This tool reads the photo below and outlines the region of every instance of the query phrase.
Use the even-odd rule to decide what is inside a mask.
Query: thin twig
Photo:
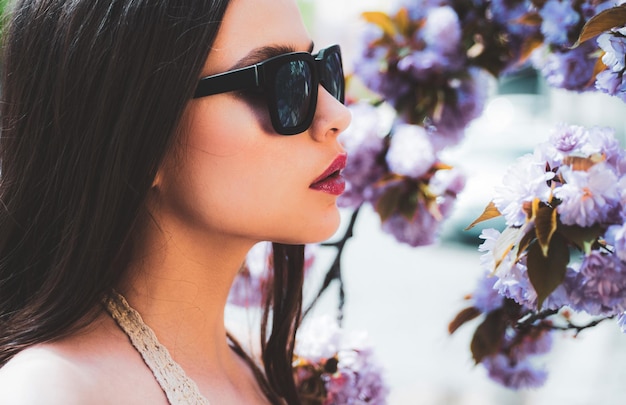
[[[307,315],[330,285],[335,280],[337,280],[339,284],[339,292],[338,313],[337,318],[339,323],[341,324],[343,317],[343,309],[345,302],[345,297],[344,284],[341,269],[341,259],[346,242],[353,236],[353,229],[360,210],[359,206],[352,214],[350,221],[342,238],[336,241],[322,244],[325,247],[335,247],[337,251],[335,258],[328,271],[327,272],[321,287],[316,296],[306,309],[303,312],[303,317],[306,317]]]

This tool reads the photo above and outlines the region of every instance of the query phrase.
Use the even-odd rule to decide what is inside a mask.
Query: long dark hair
[[[3,33],[0,146],[0,367],[26,347],[65,336],[92,319],[103,296],[120,280],[132,251],[134,230],[155,175],[175,135],[184,108],[191,96],[228,4],[228,0],[18,0]],[[263,335],[263,354],[270,400],[279,395],[289,403],[298,403],[291,370],[294,334],[300,320],[302,276],[302,248],[275,245],[276,279],[266,318],[272,317],[270,337]]]

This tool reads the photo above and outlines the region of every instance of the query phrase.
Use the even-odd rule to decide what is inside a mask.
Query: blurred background
[[[482,366],[475,366],[468,346],[476,323],[466,325],[450,337],[446,326],[460,310],[467,306],[464,296],[472,291],[482,272],[479,266],[478,237],[483,227],[500,227],[496,219],[469,231],[463,231],[482,211],[492,197],[492,188],[500,183],[504,170],[518,157],[532,150],[536,144],[545,141],[554,125],[560,122],[590,126],[598,125],[613,127],[624,145],[626,107],[621,100],[601,94],[580,94],[549,88],[533,70],[527,70],[498,83],[494,81],[485,113],[471,124],[462,143],[444,153],[445,161],[462,169],[467,177],[467,185],[458,199],[454,213],[445,225],[440,242],[433,246],[414,248],[400,244],[380,230],[380,219],[368,206],[362,209],[355,227],[355,235],[347,244],[342,263],[346,297],[343,323],[344,329],[367,332],[378,359],[385,367],[385,377],[390,389],[389,404],[482,404],[514,405],[529,404],[623,404],[626,400],[626,337],[613,322],[606,322],[573,338],[571,334],[557,339],[550,354],[542,358],[549,373],[548,381],[541,389],[514,391],[503,388],[489,380]],[[342,45],[346,70],[350,71],[354,53],[364,23],[360,17],[361,12],[374,10],[389,11],[390,0],[299,0],[306,22],[318,48],[334,43]],[[312,272],[311,290],[322,280],[334,257],[334,248],[321,248]],[[338,288],[332,285],[310,315],[337,314]],[[350,214],[345,212],[344,227]]]

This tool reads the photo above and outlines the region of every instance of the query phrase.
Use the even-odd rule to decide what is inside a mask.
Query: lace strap
[[[153,330],[145,324],[139,313],[131,307],[123,296],[113,290],[104,301],[106,308],[113,318],[128,337],[132,344],[141,355],[145,363],[152,372],[171,405],[209,405],[209,401],[201,394],[195,382],[188,377],[180,366],[174,361],[166,348],[158,342]]]

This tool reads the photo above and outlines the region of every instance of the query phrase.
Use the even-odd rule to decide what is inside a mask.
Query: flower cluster
[[[548,0],[538,11],[541,32],[543,36],[542,45],[533,53],[532,58],[536,68],[540,70],[550,86],[576,91],[586,91],[595,90],[593,85],[596,72],[598,45],[592,41],[585,42],[573,47],[586,23],[595,15],[615,5],[615,1],[591,0],[573,2],[557,0]]]
[[[410,2],[400,7],[393,16],[380,12],[371,12],[363,14],[369,24],[364,35],[364,42],[360,56],[354,63],[354,73],[367,87],[379,95],[396,109],[399,117],[404,122],[422,126],[427,129],[437,150],[458,143],[467,125],[483,111],[488,85],[487,78],[482,71],[469,63],[465,43],[464,22],[453,7],[444,1],[432,2]]]
[[[572,90],[594,90],[594,79],[598,73],[596,88],[626,98],[626,86],[622,84],[626,38],[619,29],[600,36],[599,43],[587,40],[610,28],[607,14],[624,11],[624,7],[614,7],[614,0],[584,0],[573,2],[558,0],[428,0],[416,1],[400,0],[392,13],[368,12],[362,14],[367,22],[359,55],[353,62],[355,77],[375,94],[377,108],[353,105],[354,124],[345,136],[351,158],[345,173],[350,186],[342,201],[343,206],[356,207],[365,202],[372,203],[381,216],[383,230],[392,234],[401,242],[416,246],[431,244],[436,240],[438,226],[447,216],[456,195],[463,187],[460,175],[448,165],[442,165],[438,156],[442,150],[459,143],[469,123],[483,112],[490,76],[498,78],[527,65],[530,58],[551,85]],[[390,106],[393,110],[392,120],[375,121],[383,114],[377,110]],[[609,70],[599,73],[598,62],[600,48],[605,52],[602,60]]]
[[[364,334],[360,333],[349,334],[344,332],[332,318],[326,316],[310,320],[298,333],[294,358],[294,374],[302,403],[306,405],[330,405],[334,404],[351,405],[386,405],[388,390],[383,380],[381,367],[376,361]]]
[[[619,97],[621,100],[626,102],[626,82],[624,78],[626,51],[626,8],[623,6],[609,9],[597,15],[590,21],[589,30],[598,30],[605,31],[598,37],[597,42],[603,53],[601,60],[601,65],[605,68],[598,72],[596,76],[595,86],[599,90],[610,95]]]
[[[561,329],[585,329],[573,325],[569,318],[571,310],[604,319],[622,315],[626,310],[626,186],[626,151],[622,149],[610,128],[587,128],[562,124],[556,127],[548,141],[535,147],[534,153],[523,156],[505,172],[503,185],[496,188],[494,198],[483,213],[472,225],[500,215],[505,218],[506,228],[501,232],[495,229],[484,229],[481,235],[484,242],[478,249],[483,252],[480,265],[490,276],[475,291],[473,306],[461,313],[451,325],[451,331],[470,319],[485,313],[485,321],[477,328],[472,345],[473,358],[487,367],[492,378],[508,386],[516,388],[541,385],[545,378],[545,371],[536,371],[526,359],[530,355],[545,353],[556,316],[568,324]]]
[[[424,127],[398,122],[393,124],[393,118],[385,115],[385,109],[358,102],[350,107],[353,115],[353,124],[339,137],[350,157],[348,165],[342,173],[348,182],[346,192],[340,197],[339,204],[345,207],[357,208],[364,203],[371,203],[381,217],[383,230],[395,236],[398,241],[414,246],[420,246],[433,243],[437,235],[438,224],[449,215],[457,194],[464,188],[464,177],[456,170],[440,161],[437,151],[428,132]]]

